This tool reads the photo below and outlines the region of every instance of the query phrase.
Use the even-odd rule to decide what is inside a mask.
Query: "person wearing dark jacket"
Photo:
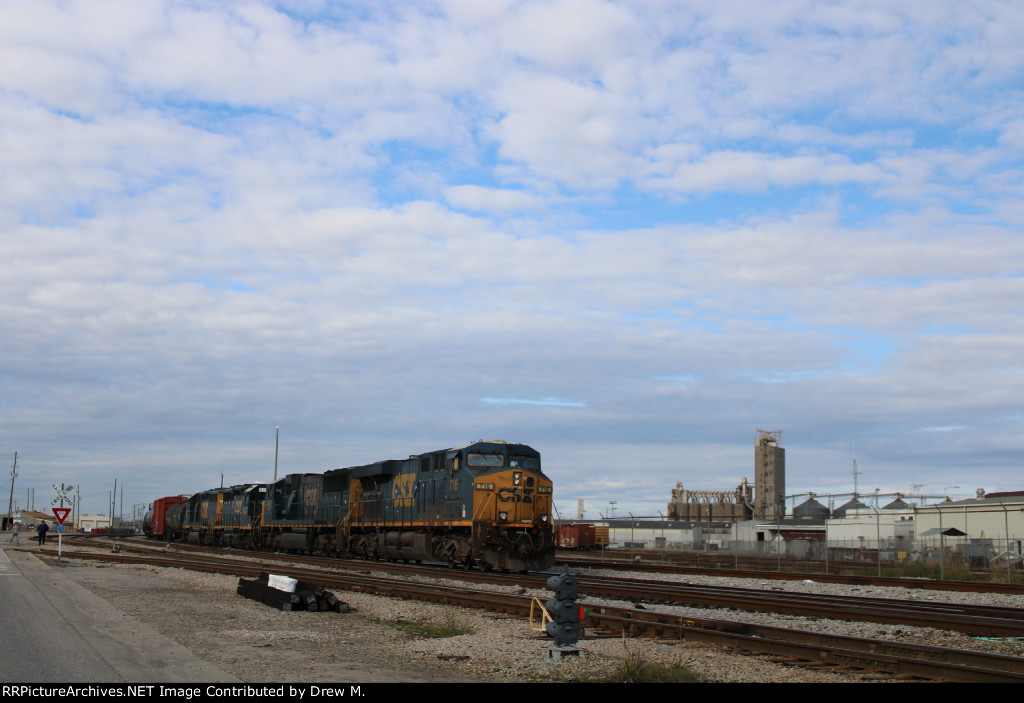
[[[36,529],[38,534],[39,546],[44,546],[46,539],[46,534],[49,528],[45,520],[42,520]]]

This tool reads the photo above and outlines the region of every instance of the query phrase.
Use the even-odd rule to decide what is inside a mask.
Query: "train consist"
[[[192,495],[157,499],[145,519],[145,531],[150,537],[202,544],[258,549],[316,552],[345,557],[415,561],[443,561],[450,565],[513,570],[546,569],[553,565],[555,546],[552,527],[552,483],[541,470],[540,454],[529,446],[493,440],[355,467],[338,469],[319,474],[291,474],[271,484],[256,483],[208,490]]]

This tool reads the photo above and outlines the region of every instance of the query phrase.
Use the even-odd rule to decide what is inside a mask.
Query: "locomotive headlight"
[[[521,484],[522,478],[522,473],[517,471],[518,472],[513,472],[513,485],[518,486]]]
[[[546,523],[548,519],[548,516],[546,515],[540,515],[540,517],[539,518],[542,523]]]
[[[504,522],[508,521],[508,513],[503,511],[498,513],[498,517],[499,521]]]

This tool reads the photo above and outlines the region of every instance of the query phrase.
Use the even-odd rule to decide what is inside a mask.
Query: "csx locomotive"
[[[208,490],[194,495],[163,498],[154,502],[144,529],[149,536],[205,544],[260,549],[307,551],[347,557],[416,561],[444,561],[450,565],[522,570],[550,568],[554,562],[552,481],[541,471],[540,454],[529,446],[493,440],[360,466],[338,469],[319,474],[291,474],[271,484],[251,484]]]

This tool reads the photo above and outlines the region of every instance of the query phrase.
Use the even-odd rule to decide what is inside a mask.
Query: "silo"
[[[758,436],[755,446],[755,518],[767,520],[785,517],[785,450],[778,445],[780,431],[769,431],[758,430]]]
[[[798,518],[806,518],[810,519],[829,518],[829,513],[828,508],[817,501],[813,497],[793,509],[793,517]]]

